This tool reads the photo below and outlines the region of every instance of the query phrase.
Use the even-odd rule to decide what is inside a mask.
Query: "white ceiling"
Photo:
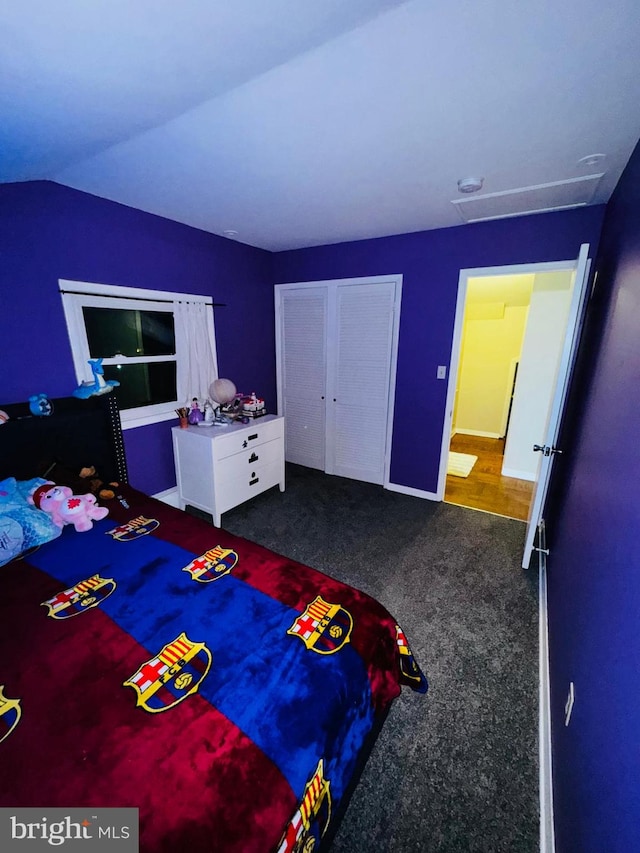
[[[588,203],[607,201],[640,135],[640,18],[636,0],[481,0],[173,0],[15,0],[0,7],[0,182],[49,179],[219,234],[233,228],[244,243],[277,250],[449,226],[463,221],[455,206],[458,177],[484,176],[482,195],[569,180],[571,204],[576,201],[576,178],[605,172],[601,180],[589,182]],[[523,212],[549,196],[537,191],[516,196]],[[579,158],[595,153],[607,154],[596,166],[578,166]]]

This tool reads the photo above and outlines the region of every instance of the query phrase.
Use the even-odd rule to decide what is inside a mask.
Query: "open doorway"
[[[464,282],[464,302],[458,307],[462,317],[456,361],[455,391],[452,410],[448,462],[443,496],[445,501],[527,521],[540,459],[532,447],[544,437],[560,356],[564,342],[575,271],[575,264],[544,264],[516,271],[512,268],[467,276]]]

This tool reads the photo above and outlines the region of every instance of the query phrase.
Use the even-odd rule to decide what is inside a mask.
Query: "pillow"
[[[62,528],[56,525],[48,514],[28,503],[28,496],[37,487],[47,482],[41,478],[36,478],[26,481],[18,481],[14,478],[8,478],[0,482],[0,567],[28,550],[61,536]]]

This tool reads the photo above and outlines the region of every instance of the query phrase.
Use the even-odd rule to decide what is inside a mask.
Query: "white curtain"
[[[209,387],[212,381],[218,377],[218,372],[215,335],[213,319],[213,308],[203,302],[178,302],[175,306],[176,330],[176,345],[178,357],[177,376],[177,387],[178,399],[186,405],[196,396],[202,404],[209,395]]]

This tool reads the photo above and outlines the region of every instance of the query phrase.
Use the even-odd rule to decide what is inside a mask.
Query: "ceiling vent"
[[[560,181],[452,200],[463,221],[468,223],[574,208],[591,204],[603,173]]]

